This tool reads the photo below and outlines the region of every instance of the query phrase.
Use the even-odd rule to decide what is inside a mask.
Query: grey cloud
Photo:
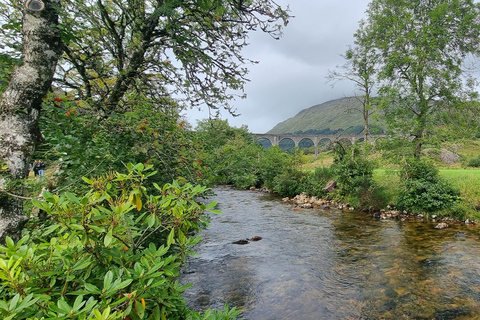
[[[291,1],[290,8],[294,17],[284,31],[284,36],[277,41],[264,34],[256,33],[250,35],[250,44],[244,51],[244,56],[261,63],[249,66],[250,72],[248,77],[251,81],[244,87],[248,98],[231,102],[241,116],[234,118],[224,112],[222,116],[227,119],[231,125],[239,127],[243,124],[247,125],[252,132],[259,133],[268,131],[278,123],[296,114],[303,109],[330,100],[355,94],[352,83],[338,83],[332,88],[330,83],[326,83],[327,72],[344,63],[341,55],[353,41],[353,35],[358,26],[358,21],[363,18],[369,0],[278,0],[278,4],[285,6]],[[186,114],[190,122],[195,126],[196,120],[208,117],[208,110],[190,111]]]

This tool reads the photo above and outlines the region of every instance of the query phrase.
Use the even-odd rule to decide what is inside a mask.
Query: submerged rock
[[[253,236],[253,237],[249,239],[249,238],[238,240],[231,243],[233,244],[237,244],[242,245],[247,244],[251,241],[257,241],[262,240],[262,237],[258,236]]]
[[[449,227],[447,223],[443,222],[436,225],[438,226],[435,226],[435,229],[444,229]]]
[[[233,244],[237,244],[241,245],[248,244],[249,242],[249,240],[247,239],[240,239],[242,240],[238,240],[231,243]]]

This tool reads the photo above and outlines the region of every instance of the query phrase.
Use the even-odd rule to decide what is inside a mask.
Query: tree
[[[328,81],[341,81],[345,80],[352,81],[357,89],[361,92],[361,96],[354,96],[361,102],[361,108],[355,109],[363,114],[364,125],[364,141],[368,141],[369,131],[369,122],[370,116],[374,113],[373,106],[373,94],[375,85],[378,84],[376,76],[379,58],[378,52],[374,47],[372,43],[364,40],[363,29],[360,27],[356,34],[355,46],[349,48],[343,56],[346,60],[345,64],[336,68],[336,70],[330,71],[327,77]]]
[[[120,114],[131,112],[134,105],[129,96],[142,96],[156,102],[156,110],[160,109],[169,115],[168,108],[179,104],[163,103],[171,97],[183,96],[184,106],[198,106],[203,103],[214,110],[223,107],[234,113],[228,102],[242,92],[248,70],[243,66],[250,61],[241,55],[241,49],[247,45],[248,32],[260,29],[276,38],[280,37],[282,27],[288,23],[288,12],[269,0],[240,1],[236,0],[178,0],[80,1],[75,0],[53,1],[30,0],[26,3],[39,12],[26,11],[23,23],[24,36],[23,42],[15,38],[15,32],[7,36],[3,33],[2,40],[11,44],[21,43],[25,62],[11,78],[10,84],[2,98],[1,107],[2,122],[0,158],[6,162],[12,179],[25,178],[28,171],[28,163],[42,135],[38,127],[38,119],[41,109],[42,99],[49,87],[58,57],[63,49],[64,53],[58,65],[52,91],[56,94],[62,91],[77,103],[79,114],[87,115],[100,126]],[[2,202],[1,214],[24,220],[20,198],[12,201],[5,198]],[[15,31],[22,24],[14,13],[19,3],[10,6],[3,1],[0,7],[9,11],[1,14]],[[32,25],[29,16],[39,18],[41,32],[30,32]],[[28,70],[33,76],[24,76]],[[91,163],[92,168],[98,164]],[[60,15],[59,23],[56,14]],[[20,81],[28,82],[20,85]]]
[[[123,98],[126,92],[135,91],[152,97],[181,96],[189,107],[204,104],[213,109],[224,107],[234,113],[228,102],[241,92],[246,79],[247,69],[243,66],[250,61],[241,55],[242,48],[247,45],[248,32],[259,28],[277,38],[281,35],[281,28],[288,23],[288,13],[270,0],[243,1],[233,0],[223,0],[219,1],[201,0],[180,1],[172,0],[163,1],[153,0],[111,1],[98,0],[92,1],[65,0],[62,20],[65,55],[54,81],[59,87],[72,90],[103,118],[122,110],[124,103]]]
[[[381,56],[380,67],[380,77],[383,82],[379,91],[383,99],[382,106],[385,113],[387,123],[394,133],[413,138],[415,158],[419,158],[427,129],[433,125],[439,111],[447,106],[450,110],[456,106],[458,101],[464,101],[477,97],[473,87],[473,79],[463,68],[464,60],[471,55],[478,54],[480,39],[478,35],[480,30],[479,5],[470,0],[431,0],[427,1],[413,0],[375,0],[370,3],[367,13],[367,19],[363,21],[356,35],[357,41],[363,45],[372,44]]]
[[[50,87],[57,62],[62,51],[57,12],[59,1],[55,0],[45,0],[44,2],[36,0],[28,0],[23,10],[23,28],[22,65],[15,68],[9,82],[0,100],[0,160],[9,167],[2,175],[0,182],[0,239],[4,240],[8,231],[13,238],[18,239],[19,231],[26,220],[23,210],[23,200],[16,196],[22,196],[22,188],[15,184],[15,180],[27,178],[29,170],[29,163],[36,146],[42,138],[38,122],[43,97]]]

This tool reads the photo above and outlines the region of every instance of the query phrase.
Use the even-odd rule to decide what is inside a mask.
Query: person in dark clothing
[[[39,161],[37,160],[35,160],[32,166],[32,171],[33,169],[34,175],[35,177],[39,175]]]
[[[39,176],[43,176],[45,173],[44,171],[46,167],[45,163],[41,160],[39,160],[38,171]]]

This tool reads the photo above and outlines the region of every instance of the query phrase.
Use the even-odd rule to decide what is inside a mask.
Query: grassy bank
[[[460,191],[462,200],[451,209],[447,211],[438,212],[439,215],[451,216],[463,220],[469,219],[471,220],[480,221],[480,169],[469,168],[469,169],[462,168],[462,163],[458,162],[452,165],[440,164],[435,163],[439,170],[439,175],[446,180],[456,189]],[[394,204],[401,191],[400,180],[396,170],[387,167],[375,169],[373,177],[376,186],[383,189],[383,195],[387,203]],[[329,167],[333,162],[333,153],[330,151],[319,155],[318,159],[314,159],[313,155],[308,155],[309,161],[304,167],[305,170],[313,170],[320,167]],[[472,147],[471,143],[463,145],[457,150],[463,159],[477,157],[480,153],[480,149],[475,148],[477,144],[476,141]]]

